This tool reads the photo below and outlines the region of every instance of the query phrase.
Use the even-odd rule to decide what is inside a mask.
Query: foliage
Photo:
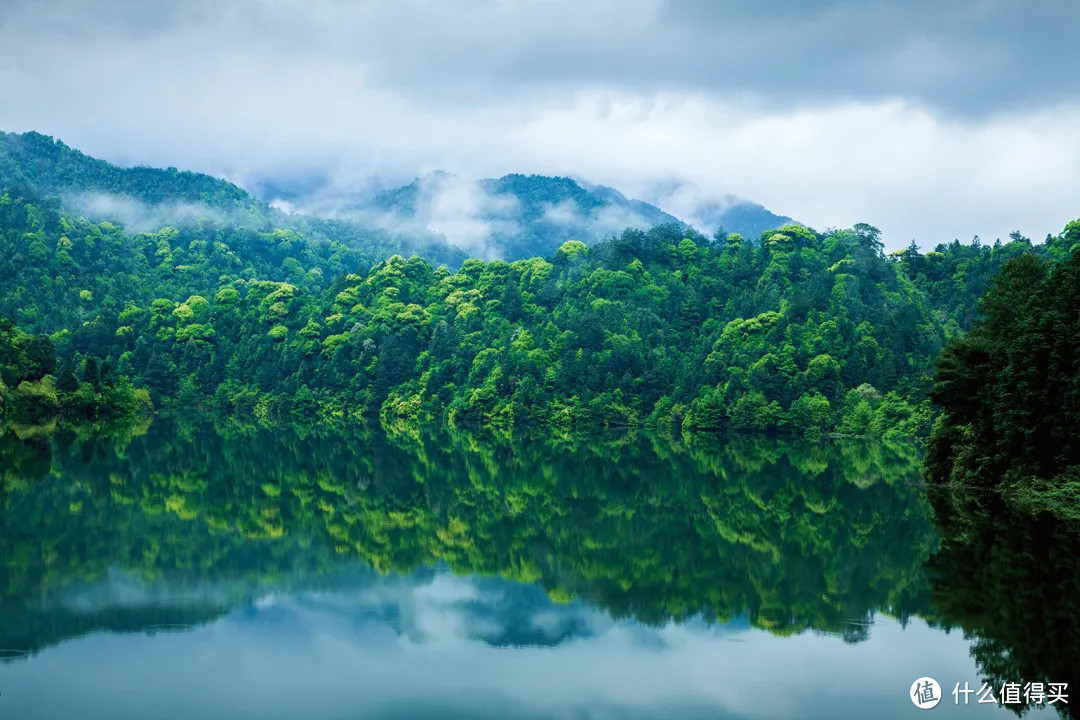
[[[46,335],[31,336],[23,331],[8,318],[0,317],[0,422],[6,419],[22,422],[40,421],[62,415],[69,419],[90,420],[131,417],[147,412],[152,406],[148,392],[144,389],[136,389],[126,378],[114,376],[108,362],[99,363],[97,358],[90,356],[67,357],[59,365],[53,339]]]
[[[392,253],[403,244],[345,223],[282,215],[221,180],[173,170],[115,168],[39,135],[0,136],[0,180],[23,183],[44,192],[107,191],[147,203],[202,203],[219,214],[143,232],[78,217],[38,191],[13,188],[0,195],[0,301],[30,333],[49,333],[62,353],[75,358],[100,357],[114,373],[149,389],[156,404],[210,407],[254,418],[337,418],[364,414],[406,419],[435,418],[463,424],[634,425],[767,432],[924,437],[934,416],[926,395],[934,356],[978,316],[975,301],[997,269],[1011,258],[1061,258],[1075,241],[1073,228],[1037,247],[1017,234],[1007,245],[941,245],[926,254],[913,247],[885,256],[878,229],[868,225],[819,233],[794,223],[749,239],[721,233],[710,239],[677,224],[625,231],[593,245],[567,239],[546,258],[485,262],[421,247],[427,258]],[[551,202],[604,203],[568,180],[507,176],[495,190],[528,197],[522,208],[539,217]],[[30,385],[20,392],[49,402],[49,388]],[[409,206],[407,187],[386,202]],[[21,391],[7,380],[3,397]]]
[[[120,167],[86,155],[51,137],[34,132],[19,134],[0,132],[0,187],[10,188],[14,197],[62,197],[70,208],[98,220],[111,220],[110,225],[129,223],[131,232],[177,226],[180,236],[168,239],[173,249],[181,241],[180,255],[190,249],[188,231],[196,231],[210,246],[194,253],[213,253],[215,241],[224,242],[229,248],[218,252],[234,254],[225,267],[273,260],[276,271],[289,253],[277,258],[264,257],[258,250],[280,243],[314,247],[321,260],[332,263],[336,257],[344,260],[350,269],[369,266],[374,260],[398,252],[418,252],[434,261],[459,264],[465,255],[442,240],[414,237],[404,238],[350,221],[286,213],[276,210],[232,183],[200,173],[147,167]],[[173,257],[170,266],[185,274],[183,257]],[[46,205],[39,219],[48,222],[51,208]],[[273,234],[274,229],[288,231],[283,237]],[[303,254],[295,254],[296,259],[304,263]]]
[[[57,217],[54,230],[40,228],[45,254],[66,252],[73,260],[68,281],[45,264],[40,282],[20,284],[12,296],[29,322],[68,321],[61,345],[75,352],[107,356],[123,373],[150,387],[159,402],[175,401],[184,386],[190,401],[263,417],[288,417],[301,386],[313,395],[303,410],[327,416],[368,413],[494,424],[534,421],[556,424],[659,424],[743,430],[783,429],[914,435],[925,431],[930,415],[923,399],[924,376],[945,338],[923,296],[890,260],[853,230],[819,235],[795,225],[768,234],[758,246],[732,236],[713,241],[675,226],[627,232],[593,247],[568,242],[549,260],[465,262],[455,274],[416,258],[390,257],[364,274],[345,274],[344,256],[329,264],[301,238],[274,232],[236,252],[222,240],[189,240],[186,249],[176,228],[131,237],[115,229]],[[22,219],[35,214],[28,202],[8,201]],[[92,300],[71,302],[75,289],[90,289]],[[111,261],[126,270],[105,270]]]
[[[940,355],[931,396],[945,411],[933,437],[928,469],[935,482],[1023,489],[1029,495],[1048,485],[1074,483],[1080,468],[1080,443],[1076,432],[1080,424],[1080,251],[1080,222],[1073,222],[1051,247],[1048,260],[1026,254],[1009,261],[979,304],[983,315],[968,334],[951,342]]]

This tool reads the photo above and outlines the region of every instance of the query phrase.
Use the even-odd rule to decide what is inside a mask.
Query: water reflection
[[[54,443],[6,442],[3,555],[18,560],[4,568],[5,603],[43,596],[74,583],[96,580],[113,568],[180,586],[225,578],[257,585],[323,575],[344,559],[360,559],[380,571],[408,571],[443,561],[456,573],[478,573],[540,584],[555,601],[580,597],[614,615],[653,624],[694,616],[723,621],[739,616],[775,633],[795,633],[811,627],[861,639],[874,610],[883,609],[904,618],[917,608],[923,591],[921,568],[935,537],[919,502],[917,457],[880,446],[801,444],[764,439],[668,441],[644,434],[500,437],[463,433],[424,434],[361,429],[349,435],[161,422],[146,435],[114,443],[59,436]]]
[[[244,714],[421,717],[438,707],[444,716],[705,717],[829,717],[902,716],[918,711],[905,697],[912,678],[937,672],[942,679],[978,681],[965,638],[940,628],[964,623],[934,609],[925,567],[939,543],[918,479],[919,457],[910,449],[860,443],[821,444],[766,439],[666,438],[643,432],[550,435],[367,427],[267,429],[212,421],[158,420],[143,434],[102,437],[7,435],[0,439],[0,617],[0,684],[4,702],[49,718],[124,696],[132,717],[195,715],[230,717],[243,696]],[[66,705],[34,690],[64,677]],[[168,688],[187,679],[199,691],[179,696]],[[812,709],[795,692],[820,699]]]
[[[1080,536],[1079,525],[1046,512],[1034,514],[1011,507],[1006,498],[992,492],[932,487],[928,492],[936,525],[942,535],[941,549],[929,561],[932,584],[932,610],[928,616],[945,627],[959,627],[972,638],[972,653],[977,662],[980,678],[999,689],[1007,682],[1067,683],[1074,693],[1080,692]],[[1069,714],[1059,705],[1062,715]]]

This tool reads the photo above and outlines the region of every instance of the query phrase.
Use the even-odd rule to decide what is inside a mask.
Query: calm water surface
[[[1078,667],[1076,600],[1061,588],[1076,579],[1077,535],[1045,519],[1005,516],[972,500],[924,492],[915,450],[862,443],[809,443],[770,439],[666,438],[645,433],[505,434],[365,428],[347,430],[256,429],[236,424],[162,420],[137,436],[91,437],[11,431],[0,442],[0,718],[923,718],[908,693],[914,679],[931,675],[944,689],[934,717],[1011,717],[1011,710],[988,704],[954,705],[953,686],[1016,681],[1070,682]]]

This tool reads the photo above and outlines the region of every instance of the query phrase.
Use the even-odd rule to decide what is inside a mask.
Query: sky
[[[323,182],[345,193],[396,184],[440,168],[471,179],[515,172],[565,175],[610,185],[639,198],[676,179],[706,196],[739,195],[820,229],[868,222],[882,229],[888,247],[1007,236],[1013,229],[1037,239],[1080,216],[1080,6],[1076,0],[756,0],[358,0],[2,0],[0,12],[0,129],[48,133],[87,153],[123,164],[169,165],[208,172],[252,188],[266,182]]]

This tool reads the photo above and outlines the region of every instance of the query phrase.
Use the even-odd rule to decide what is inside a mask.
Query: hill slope
[[[731,204],[705,203],[698,205],[687,219],[702,232],[711,233],[721,229],[729,233],[738,233],[749,239],[756,239],[764,232],[777,229],[795,222],[792,218],[776,214],[759,204],[735,199]]]
[[[592,245],[567,240],[546,257],[514,261],[465,259],[455,273],[422,258],[394,255],[370,268],[371,253],[403,244],[392,234],[363,235],[359,225],[286,215],[293,228],[258,228],[205,219],[186,227],[136,233],[88,220],[29,190],[0,191],[0,307],[31,333],[51,333],[59,354],[71,357],[73,379],[94,384],[94,356],[150,389],[156,402],[222,409],[258,417],[339,417],[365,413],[408,418],[435,417],[499,425],[525,420],[552,423],[663,424],[744,430],[786,429],[911,435],[925,434],[932,416],[926,395],[933,358],[949,338],[969,326],[976,289],[1008,259],[1031,253],[1060,260],[1073,250],[1073,229],[1039,247],[1020,237],[1005,245],[941,245],[926,254],[913,247],[885,256],[877,229],[867,225],[820,234],[794,223],[751,242],[736,234],[709,238],[678,222],[614,234]],[[568,179],[508,176],[479,187],[455,188],[451,176],[440,176],[446,209],[465,207],[493,222],[501,217],[556,223],[559,212],[591,224],[611,208],[640,215],[651,211],[606,188],[588,188]],[[5,164],[54,187],[104,187],[152,196],[129,175],[79,155],[65,168],[67,148],[49,141],[42,152],[60,152],[61,160],[25,155]],[[381,198],[384,214],[417,215],[423,187],[407,188]],[[207,181],[154,170],[144,177],[197,186]],[[369,237],[389,239],[381,245],[356,246]],[[277,212],[255,202],[259,213]]]
[[[318,243],[342,243],[357,255],[356,262],[366,266],[395,253],[418,254],[433,262],[456,266],[466,258],[463,252],[430,235],[421,237],[396,234],[346,219],[332,219],[284,213],[228,181],[204,174],[168,168],[122,167],[88,156],[53,138],[34,132],[20,134],[0,132],[0,186],[37,199],[55,195],[70,214],[96,221],[108,220],[134,232],[157,231],[167,226],[183,229],[204,227],[232,231],[241,228],[262,232],[288,228]]]
[[[630,198],[612,187],[584,183],[567,177],[511,174],[498,178],[474,181],[437,171],[399,187],[361,198],[347,192],[335,198],[335,190],[304,190],[279,197],[292,205],[351,218],[410,237],[425,237],[430,242],[443,240],[477,258],[515,260],[552,254],[565,240],[578,240],[590,245],[628,228],[647,229],[663,224],[692,226],[710,236],[721,228],[755,241],[766,230],[777,229],[793,221],[789,218],[771,213],[762,206],[730,197],[726,204],[702,203],[690,207],[692,214],[682,215],[665,211],[656,204]],[[275,191],[282,184],[266,184],[268,200],[280,199]]]
[[[629,227],[643,229],[666,223],[682,224],[678,219],[649,204],[628,199],[616,190],[602,186],[587,188],[570,178],[515,174],[474,182],[441,172],[428,175],[402,187],[380,193],[367,204],[353,204],[348,211],[367,215],[374,223],[415,233],[430,233],[441,236],[476,257],[515,260],[527,257],[551,255],[564,241],[575,239],[590,244]]]
[[[762,232],[789,224],[792,219],[772,213],[761,206],[731,198],[727,204],[703,203],[690,209],[693,215],[680,218],[653,204],[629,198],[613,188],[601,185],[586,185],[569,178],[516,174],[473,182],[440,171],[368,198],[344,197],[334,204],[314,203],[303,192],[289,197],[289,205],[315,211],[291,214],[273,207],[279,185],[261,183],[261,198],[225,180],[176,168],[122,167],[89,156],[47,136],[30,131],[24,134],[0,133],[0,187],[28,188],[36,195],[57,195],[71,213],[93,220],[109,220],[135,232],[155,231],[165,226],[220,225],[268,231],[276,227],[343,242],[373,263],[394,253],[414,254],[455,267],[466,257],[514,259],[550,255],[564,242],[573,238],[591,244],[627,228],[646,229],[662,224],[691,225],[710,235],[720,228],[755,241]]]
[[[232,183],[208,175],[171,168],[165,169],[142,167],[125,168],[91,157],[48,136],[33,132],[21,134],[0,132],[0,186],[19,186],[31,188],[39,193],[60,195],[72,200],[76,206],[83,202],[91,211],[94,197],[117,196],[155,206],[201,206],[221,212],[251,213],[251,219],[265,220],[269,219],[268,206]],[[101,210],[107,209],[105,203],[98,203]]]

